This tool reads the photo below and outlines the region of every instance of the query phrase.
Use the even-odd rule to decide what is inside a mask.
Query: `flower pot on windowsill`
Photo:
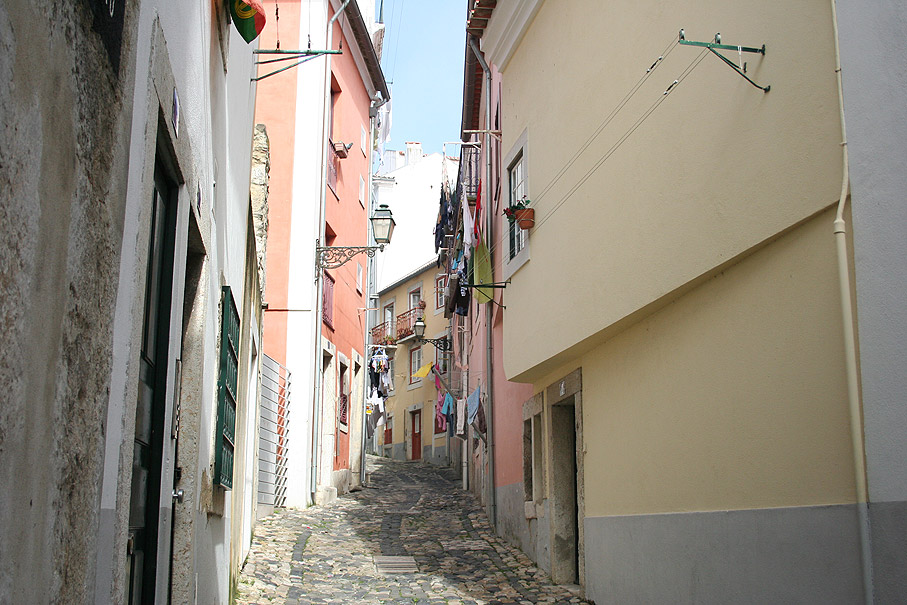
[[[534,212],[534,208],[523,208],[514,210],[514,219],[521,229],[528,229],[534,227],[535,223]]]

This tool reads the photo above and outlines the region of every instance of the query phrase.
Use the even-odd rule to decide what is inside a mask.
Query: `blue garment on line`
[[[441,411],[445,416],[449,415],[454,401],[450,393],[447,393],[444,398],[444,402]]]
[[[471,425],[475,419],[478,412],[480,400],[480,394],[481,388],[477,387],[467,398],[468,422]]]

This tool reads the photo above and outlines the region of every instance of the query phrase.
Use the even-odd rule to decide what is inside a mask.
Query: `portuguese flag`
[[[233,21],[238,31],[247,43],[251,43],[261,32],[265,25],[266,19],[264,11],[260,0],[228,0],[230,4],[230,9]]]

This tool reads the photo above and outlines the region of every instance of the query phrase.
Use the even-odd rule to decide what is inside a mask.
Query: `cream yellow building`
[[[486,61],[501,73],[501,188],[506,204],[526,196],[535,210],[535,227],[516,238],[501,213],[494,253],[501,278],[512,280],[503,293],[503,372],[509,380],[532,384],[536,395],[523,405],[524,443],[524,485],[498,486],[498,528],[521,545],[557,582],[582,584],[587,597],[599,603],[860,603],[884,595],[878,602],[896,602],[904,587],[904,555],[887,534],[904,536],[904,475],[887,456],[903,461],[905,431],[902,411],[861,410],[856,347],[847,344],[857,316],[846,313],[853,297],[877,311],[879,298],[838,279],[853,273],[854,238],[847,177],[834,5],[826,0],[761,2],[605,3],[589,0],[504,0],[473,3],[491,17],[471,20]],[[867,516],[867,485],[890,501]],[[903,313],[897,312],[889,328],[903,334]],[[881,102],[883,115],[904,115]],[[899,23],[904,24],[904,9],[890,9]],[[886,209],[904,226],[903,211]],[[887,394],[904,403],[895,384]]]
[[[428,364],[435,364],[440,370],[439,382],[449,383],[450,370],[448,357],[433,344],[417,338],[414,332],[415,322],[421,318],[426,325],[423,337],[427,339],[448,339],[448,321],[444,315],[446,277],[433,260],[379,292],[379,308],[383,322],[372,330],[372,343],[387,343],[386,351],[391,360],[392,388],[386,403],[387,422],[378,436],[381,451],[385,456],[403,460],[419,460],[444,465],[449,464],[448,449],[450,440],[445,422],[438,422],[436,418],[436,404],[439,392],[433,372],[422,378],[412,375]]]

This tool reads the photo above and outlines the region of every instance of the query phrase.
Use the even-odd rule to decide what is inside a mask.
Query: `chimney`
[[[422,147],[420,142],[405,142],[406,149],[405,154],[405,165],[412,165],[418,163],[423,157]]]

